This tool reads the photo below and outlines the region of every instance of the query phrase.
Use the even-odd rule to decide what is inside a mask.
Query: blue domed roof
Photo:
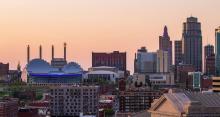
[[[42,59],[34,59],[32,60],[28,63],[26,67],[28,72],[31,73],[48,73],[53,70],[52,69],[52,68],[49,63]]]
[[[67,64],[61,69],[56,68],[52,66],[46,61],[42,59],[34,59],[32,60],[27,64],[26,69],[28,73],[35,74],[43,74],[41,73],[46,74],[82,74],[83,72],[83,70],[80,65],[74,62],[71,62]]]
[[[74,62],[72,62],[68,63],[68,64],[64,66],[62,70],[64,71],[62,72],[69,73],[82,73],[83,71],[83,70],[80,65]]]

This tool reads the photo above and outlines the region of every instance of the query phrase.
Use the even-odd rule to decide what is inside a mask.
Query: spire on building
[[[163,37],[169,37],[168,32],[167,26],[165,24],[163,35]]]

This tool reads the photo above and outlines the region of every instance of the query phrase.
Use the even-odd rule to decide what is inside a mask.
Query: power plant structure
[[[66,48],[67,44],[65,42],[64,44],[64,54],[63,58],[55,58],[54,55],[54,47],[52,44],[52,55],[51,64],[52,66],[60,69],[61,68],[65,65],[67,64],[66,55]]]
[[[52,47],[51,54],[52,52],[51,60],[51,64],[52,66],[57,68],[61,68],[65,65],[67,64],[67,51],[66,53],[67,49],[67,45],[68,44],[64,43],[64,53],[63,58],[55,58],[54,55],[55,55],[54,52],[54,45],[52,45]],[[30,57],[30,47],[28,44],[27,49],[27,63],[29,63],[31,58]],[[43,59],[42,56],[43,51],[42,50],[42,45],[40,45],[39,48],[39,59]]]
[[[30,54],[30,47],[28,44],[27,49],[27,64],[25,70],[27,75],[26,80],[29,84],[37,85],[64,84],[70,84],[81,83],[83,75],[83,70],[79,64],[75,62],[67,62],[67,45],[68,44],[64,43],[64,53],[63,58],[56,58],[54,55],[54,45],[52,45],[52,48],[51,53],[52,51],[51,61],[50,63],[43,59],[42,53],[43,55],[43,50],[41,44],[39,47],[39,58],[31,59]]]

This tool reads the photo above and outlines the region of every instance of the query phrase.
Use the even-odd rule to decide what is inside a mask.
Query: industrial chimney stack
[[[30,61],[30,46],[28,44],[27,49],[27,63],[31,62]]]
[[[66,45],[68,44],[64,43],[64,60],[66,60]]]
[[[52,45],[52,61],[54,58],[54,45]]]
[[[40,44],[39,51],[39,58],[42,59],[42,46]]]

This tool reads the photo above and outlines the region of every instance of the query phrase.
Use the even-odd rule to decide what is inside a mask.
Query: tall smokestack
[[[30,46],[28,44],[27,49],[27,63],[31,62],[30,61]]]
[[[52,45],[52,61],[54,58],[54,45]]]
[[[42,59],[42,46],[40,44],[39,49],[39,58]]]
[[[68,44],[64,43],[64,60],[66,60],[66,45]]]

